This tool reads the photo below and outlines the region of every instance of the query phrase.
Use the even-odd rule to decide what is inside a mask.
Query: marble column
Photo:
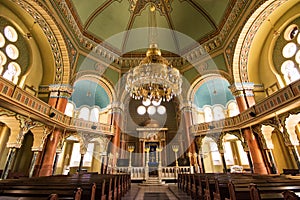
[[[267,149],[266,152],[267,150],[267,154],[270,161],[272,173],[275,174],[279,173],[278,172],[277,167],[275,163],[274,156],[272,150],[273,149]]]
[[[77,172],[78,171],[79,174],[82,170],[83,164],[84,154],[81,154],[80,161],[78,168]]]
[[[225,173],[227,173],[227,166],[224,154],[224,152],[220,152],[221,158],[222,159],[223,171]]]
[[[185,140],[188,146],[187,147],[187,153],[191,153],[191,155],[194,155],[196,153],[194,141],[194,138],[190,138],[193,137],[192,132],[191,134],[190,128],[193,124],[192,123],[192,107],[188,105],[187,105],[183,107],[182,110],[184,116],[184,120],[185,138],[187,140]],[[190,159],[192,166],[195,165],[194,159]]]
[[[253,164],[253,169],[254,173],[263,174],[268,174],[267,169],[264,162],[262,153],[260,148],[259,147],[258,142],[255,137],[250,128],[246,128],[242,130],[243,134],[243,136],[245,139],[248,145]],[[255,104],[254,95],[253,93],[254,85],[253,83],[236,83],[230,87],[231,90],[233,94],[234,95],[239,108],[240,112],[242,112],[248,109]]]
[[[9,151],[6,162],[4,169],[1,176],[1,179],[6,179],[7,177],[12,164],[15,158],[16,150],[16,148],[12,147],[9,150]]]
[[[9,130],[8,126],[4,125],[3,124],[0,130],[0,155],[4,155],[4,153],[6,150],[6,144],[8,141],[9,137],[10,133],[9,135]]]
[[[53,167],[52,175],[55,175],[57,166],[57,161],[58,163],[59,157],[61,152],[56,152],[55,158],[54,162]]]
[[[39,176],[48,176],[52,175],[54,162],[56,154],[56,150],[62,135],[62,130],[58,129],[54,129],[53,131],[47,139],[45,147],[43,150],[43,156],[41,164],[41,167],[39,171]],[[55,85],[50,85],[49,87],[50,93],[51,91],[50,96],[48,104],[54,108],[62,112],[64,112],[69,98],[72,91],[72,88],[68,85],[57,84]]]
[[[251,156],[249,151],[250,150],[246,151],[248,161],[251,173],[254,173],[253,164]]]
[[[36,160],[38,156],[39,151],[33,151],[33,154],[29,170],[29,178],[31,178],[33,176],[35,164],[36,162]]]
[[[112,124],[115,129],[115,132],[113,137],[112,138],[110,146],[110,152],[114,157],[112,161],[112,166],[115,166],[117,162],[117,156],[115,155],[119,155],[120,151],[120,145],[122,122],[122,109],[119,107],[113,107],[112,116]]]

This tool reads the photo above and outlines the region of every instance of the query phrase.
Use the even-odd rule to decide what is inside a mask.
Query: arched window
[[[19,50],[15,43],[17,42],[18,38],[18,34],[15,28],[11,26],[5,26],[3,30],[0,30],[0,74],[6,79],[13,82],[15,84],[17,84],[21,70],[20,66],[16,61],[19,57]]]
[[[74,109],[74,104],[70,102],[68,102],[66,106],[65,113],[67,116],[73,117]]]
[[[209,122],[213,121],[213,117],[212,110],[211,108],[207,106],[207,107],[204,108],[203,111],[204,109],[204,114],[205,122]]]
[[[239,110],[236,102],[233,101],[229,103],[227,107],[228,109],[228,116],[231,117],[235,116],[239,114]]]
[[[7,70],[4,72],[3,77],[7,79],[8,80],[12,81],[13,83],[17,84],[18,78],[18,77],[20,74],[21,70],[19,65],[15,62],[10,62],[8,65]]]
[[[85,107],[82,107],[79,112],[79,114],[78,118],[81,119],[88,121],[89,119],[90,112],[89,108]]]
[[[213,109],[213,116],[215,121],[220,120],[225,118],[224,110],[222,106],[218,105],[216,106],[214,106]]]
[[[299,28],[296,24],[292,24],[285,29],[284,35],[284,39],[286,42],[282,50],[282,56],[284,57],[284,61],[281,65],[281,72],[283,76],[286,83],[287,84],[289,84],[299,79],[300,77],[300,72],[299,68],[300,64],[300,39]]]
[[[91,109],[89,121],[96,122],[98,122],[99,118],[99,111],[100,113],[99,108],[96,107]]]

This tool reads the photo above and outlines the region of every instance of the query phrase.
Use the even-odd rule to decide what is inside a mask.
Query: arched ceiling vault
[[[148,27],[148,8],[151,3],[155,5],[156,11],[157,27],[169,30],[169,35],[158,36],[173,43],[182,52],[195,48],[194,45],[184,45],[181,36],[177,32],[185,35],[189,37],[193,40],[201,44],[210,40],[219,43],[224,40],[238,19],[238,16],[246,10],[250,1],[234,0],[211,1],[195,0],[152,0],[146,1],[138,0],[91,0],[87,2],[79,0],[66,0],[62,2],[53,1],[53,5],[58,11],[63,13],[65,20],[69,22],[73,32],[78,35],[77,27],[84,37],[88,38],[98,44],[105,44],[105,46],[119,55],[127,53],[127,46],[140,40],[137,36],[130,34],[132,30]],[[110,37],[120,34],[119,39],[114,41],[107,42]],[[129,52],[131,53],[139,53],[140,51]],[[222,44],[213,44],[217,46]],[[142,53],[145,53],[144,48]],[[70,18],[74,19],[73,22]],[[144,38],[148,39],[143,35]]]

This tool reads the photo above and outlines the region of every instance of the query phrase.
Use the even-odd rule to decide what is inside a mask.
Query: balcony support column
[[[42,152],[43,154],[41,162],[41,165],[38,176],[51,176],[53,171],[53,167],[56,155],[56,151],[62,135],[62,130],[55,128],[51,134],[48,137],[46,141],[45,147]],[[59,111],[64,112],[69,98],[71,94],[72,90],[70,86],[68,85],[57,84],[53,85],[50,85],[49,88],[50,92],[49,105]],[[55,114],[49,113],[49,117],[55,117]]]
[[[257,140],[255,136],[252,132],[250,128],[246,128],[242,130],[243,134],[243,136],[248,145],[253,164],[253,169],[254,173],[263,174],[268,174],[267,169],[264,162],[262,153]],[[250,108],[250,107],[255,105],[254,94],[253,95],[254,84],[249,82],[247,83],[234,83],[236,84],[230,86],[230,88],[233,94],[234,95],[239,108],[240,112],[242,112]],[[254,115],[256,114],[255,112]]]

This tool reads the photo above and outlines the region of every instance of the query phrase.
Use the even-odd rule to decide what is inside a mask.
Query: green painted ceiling
[[[223,79],[212,79],[214,80],[209,80],[205,82],[199,88],[196,92],[195,95],[194,99],[194,103],[197,107],[202,108],[206,105],[210,105],[212,106],[218,104],[220,104],[226,107],[227,102],[231,100],[235,100],[231,92],[228,87],[229,87],[229,82]]]
[[[74,91],[68,101],[72,101],[76,106],[76,108],[78,108],[85,105],[91,107],[95,106],[99,106],[100,108],[104,108],[111,103],[110,102],[109,98],[105,90],[101,86],[94,82],[87,80],[81,80],[76,82],[74,87]]]
[[[162,40],[168,40],[169,43],[173,43],[179,49],[186,47],[185,41],[181,41],[182,37],[176,34],[176,32],[183,34],[191,38],[195,41],[199,42],[217,33],[222,28],[232,6],[237,0],[221,0],[217,1],[209,0],[125,0],[91,0],[87,1],[77,0],[65,0],[82,30],[85,34],[97,39],[97,41],[106,41],[114,35],[119,34],[118,38],[109,42],[112,47],[122,53],[126,53],[127,45],[130,45],[137,40],[132,40],[132,30],[148,27],[148,9],[151,3],[156,4],[156,15],[157,27],[171,30],[168,34],[164,35]],[[141,38],[134,37],[135,39],[149,41],[146,35],[140,35]]]

